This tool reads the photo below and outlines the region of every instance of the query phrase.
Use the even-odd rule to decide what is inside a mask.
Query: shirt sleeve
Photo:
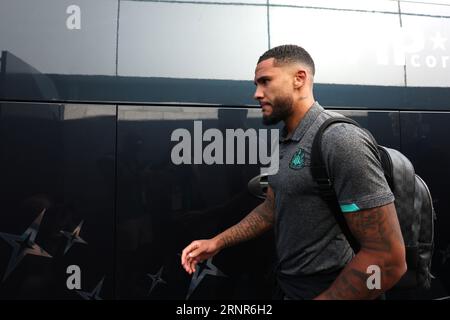
[[[376,207],[388,204],[394,201],[394,196],[390,189],[385,177],[378,155],[378,150],[370,137],[365,133],[363,129],[359,128],[354,125],[345,123],[338,123],[330,126],[323,134],[322,147],[322,152],[326,168],[329,176],[333,184],[338,200],[342,212],[347,213]]]

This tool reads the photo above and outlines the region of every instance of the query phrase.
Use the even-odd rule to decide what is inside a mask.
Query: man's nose
[[[263,93],[261,89],[260,89],[258,85],[255,90],[253,98],[256,100],[260,100],[263,99]]]

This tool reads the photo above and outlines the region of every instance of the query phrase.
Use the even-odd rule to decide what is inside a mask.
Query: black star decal
[[[153,275],[151,274],[147,274],[147,276],[151,279],[152,283],[150,289],[148,293],[149,296],[154,289],[159,283],[163,284],[167,284],[167,282],[161,278],[161,276],[163,271],[163,267],[161,267],[157,273]]]
[[[79,225],[75,228],[73,232],[61,231],[60,231],[68,240],[63,254],[65,255],[68,250],[70,249],[74,242],[75,243],[79,243],[86,244],[88,243],[79,236],[81,230],[82,224],[83,226],[83,221],[81,221]]]
[[[224,273],[220,271],[217,267],[213,265],[212,261],[212,257],[207,260],[198,264],[197,263],[196,269],[190,283],[188,291],[186,298],[187,301],[194,291],[198,286],[206,275],[209,275],[219,277],[227,277]]]
[[[33,222],[22,235],[16,235],[5,233],[0,233],[0,237],[2,238],[12,246],[12,253],[5,273],[3,277],[2,282],[6,279],[24,257],[28,254],[52,258],[52,256],[42,249],[39,245],[35,243],[35,239],[39,230],[40,224],[46,209],[44,208],[37,218]]]
[[[83,299],[88,300],[103,300],[99,295],[99,294],[102,289],[103,283],[104,281],[104,277],[103,277],[93,290],[92,292],[87,292],[78,290],[76,291]]]

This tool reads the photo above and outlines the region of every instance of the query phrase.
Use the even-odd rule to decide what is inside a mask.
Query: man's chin
[[[282,119],[278,119],[273,117],[267,116],[263,116],[262,120],[263,124],[268,126],[273,125],[274,125],[278,124],[281,120]]]

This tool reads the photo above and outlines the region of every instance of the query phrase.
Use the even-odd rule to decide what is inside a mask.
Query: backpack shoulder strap
[[[314,138],[311,151],[311,167],[312,175],[318,186],[321,197],[328,203],[334,215],[337,222],[352,248],[355,252],[359,251],[359,244],[353,236],[340,209],[332,183],[328,175],[322,155],[321,144],[322,146],[322,137],[325,130],[331,125],[335,123],[349,123],[354,125],[360,127],[356,121],[346,117],[333,117],[326,120],[319,128]]]
[[[322,139],[324,131],[331,125],[335,123],[349,123],[354,125],[360,127],[358,123],[350,118],[344,117],[333,117],[326,120],[319,128],[317,132],[313,141],[311,152],[311,166],[312,174],[314,179],[319,185],[319,187],[325,187],[329,188],[331,186],[331,182],[328,176],[325,165],[322,155]]]

